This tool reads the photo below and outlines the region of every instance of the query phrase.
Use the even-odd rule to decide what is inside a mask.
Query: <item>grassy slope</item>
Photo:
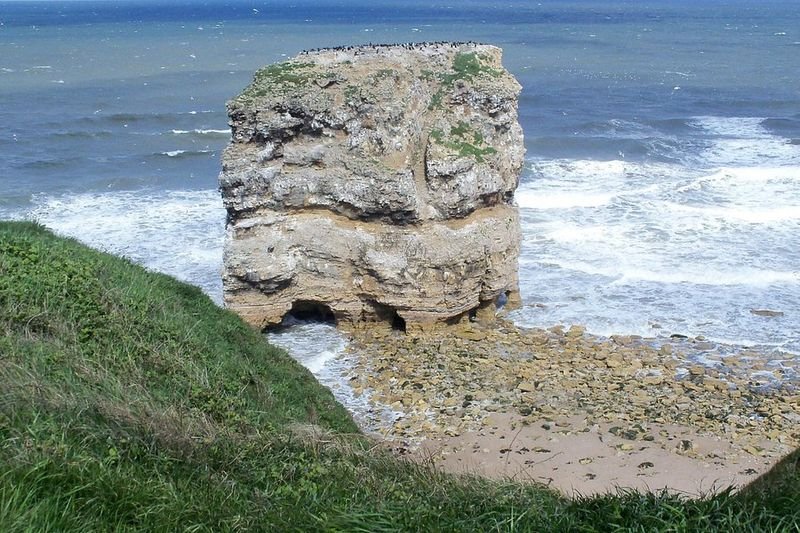
[[[800,478],[797,453],[767,478],[744,493],[688,502],[673,496],[630,493],[572,502],[542,488],[441,475],[424,466],[408,465],[371,449],[368,441],[358,435],[350,417],[309,373],[228,312],[219,309],[197,289],[54,235],[30,223],[0,223],[0,530],[316,530],[555,530],[797,530],[800,526]]]

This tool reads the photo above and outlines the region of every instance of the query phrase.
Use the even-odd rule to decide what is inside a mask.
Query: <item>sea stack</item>
[[[224,153],[220,187],[227,215],[223,281],[225,305],[259,328],[280,323],[287,314],[315,311],[331,315],[342,327],[381,322],[400,328],[424,330],[477,315],[482,320],[493,316],[497,299],[518,300],[519,219],[513,198],[524,159],[523,134],[516,116],[521,85],[501,65],[501,49],[475,43],[427,43],[346,47],[305,52],[293,59],[259,69],[250,85],[227,105],[233,137]]]

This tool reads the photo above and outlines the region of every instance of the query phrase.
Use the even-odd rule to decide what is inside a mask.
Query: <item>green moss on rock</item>
[[[486,146],[482,134],[472,129],[468,123],[460,120],[453,128],[452,126],[447,136],[441,129],[433,129],[430,133],[430,138],[436,143],[456,153],[461,157],[470,157],[474,159],[479,163],[483,163],[486,157],[497,153],[497,150],[491,146]]]
[[[248,100],[268,96],[272,94],[281,95],[307,87],[320,74],[313,63],[301,62],[291,60],[269,65],[257,71],[252,82],[241,95],[240,99]]]
[[[428,70],[422,72],[420,76],[422,79],[429,80],[434,76],[441,83],[441,87],[433,94],[429,106],[430,110],[442,108],[445,95],[452,90],[458,80],[471,81],[481,77],[497,78],[502,76],[502,71],[489,66],[490,57],[474,52],[459,52],[454,56],[450,71],[435,74]]]

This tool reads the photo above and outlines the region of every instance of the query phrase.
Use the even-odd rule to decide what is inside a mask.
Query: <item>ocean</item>
[[[220,155],[229,138],[225,102],[245,87],[258,67],[290,57],[305,49],[346,44],[450,40],[486,42],[504,48],[504,64],[521,81],[520,118],[528,157],[517,194],[523,228],[520,276],[524,307],[510,316],[521,326],[583,325],[597,335],[632,334],[667,342],[673,335],[702,336],[726,353],[753,348],[774,365],[800,357],[800,10],[796,1],[646,0],[503,1],[487,0],[387,0],[193,1],[0,1],[0,218],[35,219],[58,232],[198,285],[219,303],[225,215],[217,189]],[[328,325],[302,324],[270,336],[330,383],[346,341]]]

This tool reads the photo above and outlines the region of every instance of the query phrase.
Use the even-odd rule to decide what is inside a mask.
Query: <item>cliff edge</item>
[[[479,44],[439,43],[431,44],[349,47],[308,52],[258,71],[250,85],[227,105],[233,139],[224,153],[220,187],[229,218],[224,257],[223,283],[225,304],[258,328],[279,323],[288,312],[318,311],[332,314],[341,325],[384,320],[399,327],[424,328],[479,312],[490,317],[498,297],[518,298],[517,266],[520,239],[519,222],[513,198],[524,156],[522,131],[517,120],[517,100],[521,87],[501,65],[501,49]]]

